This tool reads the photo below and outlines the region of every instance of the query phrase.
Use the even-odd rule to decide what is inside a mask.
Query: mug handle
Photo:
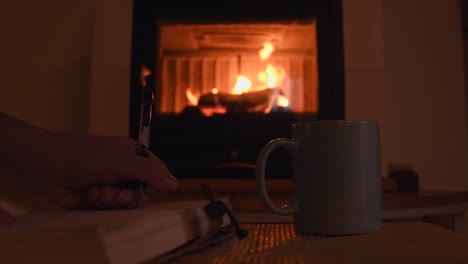
[[[287,204],[281,207],[276,206],[271,200],[268,195],[266,190],[265,181],[265,167],[268,159],[272,151],[278,147],[284,147],[288,149],[291,154],[295,148],[295,144],[293,140],[285,138],[279,138],[271,141],[266,144],[261,150],[257,160],[256,169],[256,186],[257,192],[264,205],[268,208],[274,213],[282,215],[289,215],[297,213],[299,209],[299,199],[294,193]]]

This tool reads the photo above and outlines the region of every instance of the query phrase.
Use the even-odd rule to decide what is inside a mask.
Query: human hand
[[[146,192],[163,192],[175,189],[177,185],[177,181],[171,174],[161,160],[152,153],[147,157],[138,156],[139,144],[134,140],[126,137],[108,136],[96,136],[74,137],[67,136],[56,142],[52,149],[61,149],[58,153],[67,153],[55,159],[60,161],[58,170],[54,173],[48,175],[45,195],[63,207],[72,209],[91,208],[124,208],[135,207],[137,203],[137,196],[135,190],[116,186],[123,181],[137,180],[147,184]],[[53,168],[52,164],[48,166]]]
[[[137,196],[135,190],[117,186],[123,181],[136,180],[146,183],[147,187],[145,191],[160,193],[175,189],[177,185],[177,181],[170,173],[162,161],[150,152],[148,157],[138,156],[139,144],[134,140],[126,137],[106,136],[72,136],[52,135],[33,141],[35,146],[26,148],[18,147],[21,151],[17,152],[10,161],[0,162],[3,176],[0,181],[5,186],[38,194],[51,200],[63,208],[76,209],[134,208],[137,204]]]
[[[142,157],[137,155],[139,144],[134,140],[127,137],[109,136],[70,136],[53,133],[37,127],[0,112],[0,178],[0,185],[12,188],[25,190],[45,196],[65,208],[72,209],[99,208],[128,208],[136,205],[136,193],[132,189],[115,187],[119,182],[134,180],[143,182],[147,184],[146,192],[162,192],[176,188],[178,182],[170,173],[162,161],[150,152],[148,157]]]

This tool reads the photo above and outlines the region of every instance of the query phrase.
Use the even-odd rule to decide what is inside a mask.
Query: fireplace
[[[229,3],[212,3],[172,1],[168,2],[144,1],[135,0],[133,29],[130,122],[130,135],[135,138],[139,133],[138,129],[141,94],[141,67],[147,67],[150,73],[143,82],[155,93],[150,147],[168,166],[178,178],[203,177],[253,177],[256,158],[261,147],[271,139],[279,137],[290,137],[290,125],[297,122],[311,120],[344,118],[344,105],[341,1],[313,0],[306,3],[291,1],[280,3],[271,3],[260,1],[233,1]],[[289,155],[279,149],[272,155],[268,170],[269,177],[290,177]]]

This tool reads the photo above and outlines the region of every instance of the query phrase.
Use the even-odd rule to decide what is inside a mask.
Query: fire
[[[264,71],[258,73],[258,80],[266,84],[267,88],[274,88],[280,86],[283,81],[285,76],[285,71],[280,68],[278,68],[269,63]],[[261,60],[267,60],[271,55],[275,49],[275,48],[271,42],[264,42],[263,47],[259,52],[259,56]]]
[[[235,84],[230,93],[234,95],[238,95],[254,91],[259,91],[269,89],[273,91],[270,96],[270,102],[264,111],[266,113],[270,112],[274,105],[285,108],[289,106],[289,100],[283,95],[281,93],[282,86],[286,76],[286,74],[283,68],[276,66],[272,63],[267,63],[265,69],[262,71],[258,72],[257,76],[260,86],[252,87],[253,83],[250,79],[243,75],[238,75]],[[274,45],[270,42],[265,42],[262,49],[259,52],[259,58],[263,61],[267,61],[275,50]],[[208,107],[204,106],[201,110],[204,115],[209,116],[213,115],[215,113],[226,113],[226,107],[219,105],[214,107]],[[200,98],[200,94],[191,92],[190,89],[186,89],[186,94],[189,105],[197,106]],[[220,91],[216,88],[212,88],[211,93],[217,95]]]
[[[268,88],[274,88],[279,86],[283,81],[285,76],[285,72],[280,68],[276,67],[270,63],[268,63],[264,71],[259,72],[257,76],[258,80],[262,83]],[[241,94],[247,92],[251,89],[252,83],[249,79],[241,75],[240,74],[237,78],[236,84],[231,93],[234,94]],[[271,42],[265,42],[262,49],[259,52],[259,56],[261,60],[267,60],[271,55],[275,49],[275,48]]]
[[[258,78],[261,82],[266,83],[267,87],[269,88],[273,88],[278,86],[283,82],[285,75],[285,74],[284,70],[280,69],[277,68],[270,64],[268,64],[265,70],[266,71],[260,72],[258,74]]]
[[[265,60],[270,57],[273,52],[275,49],[275,48],[272,43],[268,42],[265,42],[263,45],[263,50],[262,48],[259,52],[259,57],[263,60]]]
[[[197,94],[192,93],[191,89],[189,88],[187,88],[185,94],[186,92],[186,97],[188,100],[188,105],[192,106],[196,106],[198,105],[198,101],[200,96]]]
[[[289,100],[285,97],[281,95],[278,95],[277,101],[277,105],[280,107],[288,107],[289,105]]]
[[[236,84],[232,90],[231,93],[234,94],[241,94],[249,91],[252,85],[252,82],[247,78],[244,76],[240,75],[237,77]]]

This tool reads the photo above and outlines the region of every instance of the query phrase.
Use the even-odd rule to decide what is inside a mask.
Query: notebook
[[[0,263],[139,263],[149,261],[153,263],[164,262],[189,252],[205,246],[234,236],[234,231],[226,214],[214,214],[208,210],[209,200],[198,200],[196,201],[146,204],[143,208],[130,210],[86,211],[68,211],[33,213],[19,216],[13,225],[0,227]],[[221,201],[229,206],[229,199],[224,199]]]

